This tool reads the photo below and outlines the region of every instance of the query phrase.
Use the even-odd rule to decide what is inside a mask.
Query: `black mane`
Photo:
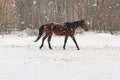
[[[65,26],[67,26],[69,28],[73,28],[75,25],[71,22],[66,22],[65,24],[64,22]]]
[[[69,22],[64,23],[68,28],[72,28],[77,27],[84,23],[84,20],[79,21]]]

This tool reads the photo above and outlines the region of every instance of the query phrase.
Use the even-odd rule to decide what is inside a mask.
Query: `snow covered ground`
[[[69,38],[66,46],[66,50],[63,50],[62,48],[64,40],[64,37],[58,37],[56,36],[52,37],[51,45],[52,45],[53,50],[49,50],[48,47],[47,41],[46,39],[45,44],[42,50],[38,50],[41,43],[41,39],[36,43],[34,43],[34,39],[35,40],[37,36],[35,36],[31,37],[26,35],[22,36],[15,34],[17,35],[7,35],[1,36],[0,34],[0,80],[120,80],[120,35],[112,35],[103,33],[99,33],[87,32],[89,33],[84,33],[80,35],[75,36],[77,41],[80,48],[79,52],[75,46],[75,45],[71,39]]]

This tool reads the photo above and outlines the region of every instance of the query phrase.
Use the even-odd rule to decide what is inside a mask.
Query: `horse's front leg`
[[[48,41],[49,49],[52,49],[51,46],[50,42],[51,40],[52,35],[48,37]]]
[[[65,36],[64,45],[63,44],[63,48],[64,50],[67,42],[68,36]]]
[[[43,47],[45,39],[48,37],[46,36],[44,36],[42,40],[42,45],[41,43],[40,49]]]
[[[76,41],[74,36],[71,36],[71,37],[75,44],[78,50],[80,50],[80,49]]]

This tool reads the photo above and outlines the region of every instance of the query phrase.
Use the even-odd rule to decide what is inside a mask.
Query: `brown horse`
[[[39,28],[39,35],[35,41],[36,43],[38,41],[44,32],[45,32],[45,35],[42,40],[42,45],[41,43],[40,50],[42,48],[44,44],[44,40],[48,37],[48,41],[49,49],[53,49],[51,47],[50,41],[53,34],[60,36],[65,36],[64,45],[63,44],[63,49],[65,49],[66,43],[69,36],[71,37],[75,44],[78,50],[80,49],[76,41],[74,36],[76,28],[77,29],[80,25],[82,29],[83,28],[86,32],[88,29],[88,27],[86,25],[84,20],[80,20],[82,21],[68,22],[64,23],[63,25],[55,24],[52,23],[43,25]]]

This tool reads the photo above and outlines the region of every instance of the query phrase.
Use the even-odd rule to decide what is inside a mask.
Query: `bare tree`
[[[85,19],[89,24],[91,30],[96,30],[102,32],[108,32],[112,33],[115,31],[119,31],[120,29],[120,12],[120,0],[0,0],[0,24],[6,24],[7,22],[6,29],[8,29],[8,26],[15,26],[14,28],[21,30],[28,28],[34,29],[39,28],[40,25],[45,24],[52,22],[57,23],[71,22],[77,20]],[[9,22],[9,25],[8,24]]]

